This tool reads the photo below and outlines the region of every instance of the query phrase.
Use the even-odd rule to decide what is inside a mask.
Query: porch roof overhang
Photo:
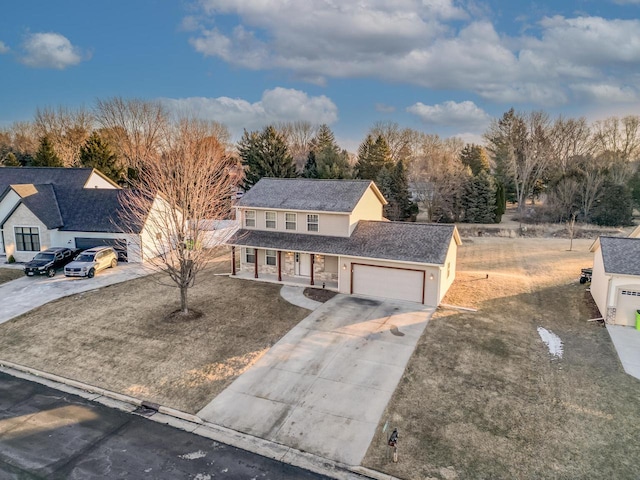
[[[337,255],[434,265],[444,265],[455,227],[448,225],[418,224],[388,222],[360,221],[350,237],[340,237],[271,231],[240,229],[226,242],[230,245],[279,250],[314,253],[328,255]]]

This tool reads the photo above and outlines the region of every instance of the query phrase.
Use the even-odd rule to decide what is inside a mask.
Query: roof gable
[[[344,213],[351,213],[365,193],[371,187],[383,206],[386,202],[384,198],[373,182],[369,180],[330,180],[262,178],[244,195],[237,205],[243,207],[267,208],[285,210],[297,210]]]
[[[618,237],[608,237],[600,236],[600,243],[603,260],[604,268],[606,274],[634,275],[640,276],[640,238]]]

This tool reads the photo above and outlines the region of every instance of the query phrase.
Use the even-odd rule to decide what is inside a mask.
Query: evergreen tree
[[[249,132],[245,130],[238,146],[238,151],[245,169],[245,179],[244,188],[248,190],[263,177],[286,178],[293,178],[297,176],[294,160],[290,154],[284,138],[271,126],[267,126],[262,132]]]
[[[315,152],[312,149],[308,154],[306,163],[302,172],[302,176],[306,178],[319,178]]]
[[[481,170],[478,174],[470,178],[468,182],[466,196],[464,200],[464,218],[466,223],[492,223],[495,221],[496,201],[496,187],[493,178],[485,170]]]
[[[460,159],[462,164],[470,168],[473,175],[478,175],[482,171],[489,171],[490,169],[489,159],[483,147],[475,144],[466,144],[460,154]]]
[[[601,197],[597,200],[590,216],[590,220],[596,224],[606,226],[624,226],[633,224],[633,205],[631,193],[627,186],[623,185],[617,185],[609,181],[603,183]]]
[[[9,152],[5,157],[2,163],[4,165],[2,166],[13,167],[17,167],[22,166],[13,152]]]
[[[324,124],[319,127],[318,132],[314,138],[310,141],[310,152],[302,175],[308,178],[339,179],[351,178],[351,168],[349,164],[347,151],[343,150],[341,151],[335,140],[334,134],[328,126]]]
[[[82,166],[86,167],[95,168],[115,182],[121,181],[123,176],[123,169],[119,166],[117,157],[112,151],[107,142],[103,140],[97,132],[93,132],[81,148],[79,154],[80,162]]]
[[[411,201],[410,196],[406,172],[403,161],[400,160],[390,169],[385,166],[381,169],[376,180],[376,184],[389,204],[384,207],[384,216],[388,219],[394,221],[405,221],[410,218],[413,214],[417,214],[417,206]]]
[[[48,137],[46,136],[41,138],[39,147],[34,156],[30,164],[35,167],[62,167],[63,165],[61,160],[56,154]]]
[[[385,167],[390,171],[393,166],[390,150],[386,141],[383,137],[379,135],[374,142],[372,137],[368,135],[364,142],[360,146],[358,150],[358,160],[356,164],[356,174],[357,178],[365,179],[376,180],[381,169]]]
[[[640,208],[640,169],[633,174],[629,180],[628,185],[629,190],[630,190],[634,206],[637,208]]]

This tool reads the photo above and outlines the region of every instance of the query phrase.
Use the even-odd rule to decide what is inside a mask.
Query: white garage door
[[[633,326],[635,325],[635,314],[636,310],[640,309],[640,291],[636,290],[622,289],[619,290],[616,308],[616,317],[615,324]]]
[[[405,300],[422,303],[424,299],[424,283],[425,273],[421,271],[357,264],[353,264],[352,277],[352,293],[357,294]]]

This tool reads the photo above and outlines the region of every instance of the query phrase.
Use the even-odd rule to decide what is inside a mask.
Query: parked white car
[[[70,277],[84,277],[93,278],[97,272],[106,268],[113,268],[117,266],[117,254],[112,247],[95,247],[84,251],[77,256],[74,261],[65,266],[65,276]]]

